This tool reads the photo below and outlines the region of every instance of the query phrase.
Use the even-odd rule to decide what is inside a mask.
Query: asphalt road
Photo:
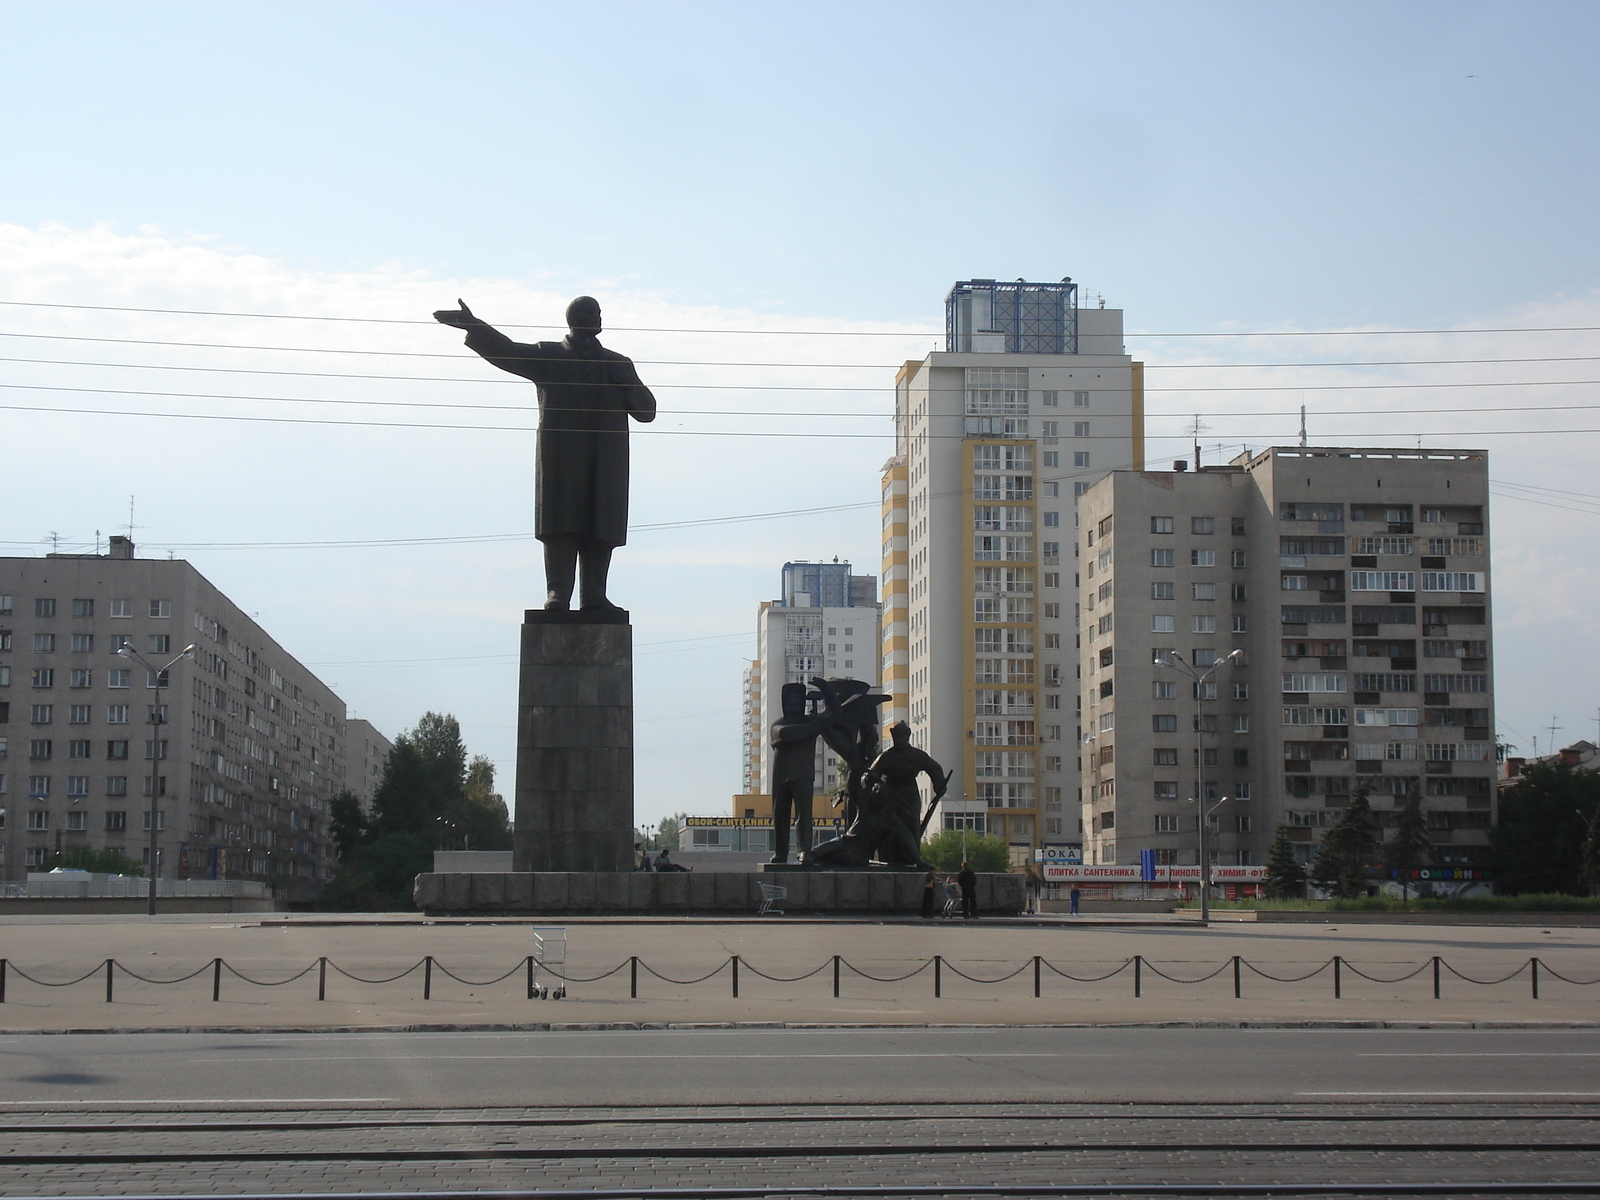
[[[1078,1101],[1098,1103],[1600,1103],[1600,1030],[1295,1030],[934,1028],[930,1029],[631,1031],[619,1032],[11,1035],[0,1037],[0,1112],[73,1108],[391,1105],[436,1108],[491,1106]]]

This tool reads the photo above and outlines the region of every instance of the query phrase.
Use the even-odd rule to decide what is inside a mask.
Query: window
[[[1073,466],[1076,468],[1088,468],[1090,465],[1090,452],[1073,452]]]
[[[169,672],[165,670],[160,671],[152,670],[147,670],[147,678],[146,687],[152,689],[159,687],[165,688],[170,686]]]
[[[1153,614],[1151,620],[1152,633],[1175,633],[1175,617],[1169,614]]]
[[[48,739],[32,739],[30,743],[29,756],[31,760],[46,761],[53,757],[53,742]]]
[[[1154,680],[1153,685],[1153,699],[1176,699],[1176,682],[1168,680]]]
[[[1216,601],[1216,583],[1193,583],[1191,587],[1193,601]]]
[[[1339,503],[1280,502],[1279,511],[1280,519],[1288,521],[1316,521],[1320,522],[1335,521],[1342,522],[1344,518],[1344,505]]]
[[[38,726],[53,723],[53,705],[47,704],[33,704],[30,710],[30,723]]]
[[[30,797],[49,797],[51,790],[51,780],[49,776],[32,775],[28,780],[28,793]]]
[[[1232,698],[1239,701],[1248,700],[1248,684],[1244,683],[1235,683],[1232,687]]]
[[[1177,718],[1175,714],[1154,714],[1152,718],[1152,731],[1157,733],[1164,732],[1177,732]]]
[[[129,722],[129,705],[107,705],[107,724],[124,724]]]
[[[1192,632],[1199,634],[1211,634],[1216,632],[1216,617],[1211,615],[1195,615],[1192,619]]]
[[[166,634],[153,634],[148,636],[148,648],[150,652],[160,654],[170,653],[171,636]]]
[[[1422,573],[1422,590],[1437,592],[1458,592],[1475,593],[1483,591],[1482,574],[1475,572],[1448,572],[1426,571]]]
[[[114,689],[125,689],[131,686],[130,680],[131,674],[130,670],[124,669],[113,669],[107,671],[107,687]]]
[[[1233,718],[1232,732],[1237,733],[1249,733],[1249,719],[1248,715],[1242,714],[1236,714]]]
[[[150,600],[148,614],[151,619],[163,619],[170,618],[171,612],[171,600]]]
[[[66,792],[67,797],[82,798],[89,796],[89,776],[69,776],[67,779]]]
[[[1197,535],[1211,535],[1215,533],[1215,519],[1211,517],[1191,517],[1191,533]]]
[[[92,686],[92,671],[88,669],[74,668],[69,671],[69,687],[74,688],[88,688]]]
[[[1041,436],[1049,439],[1053,439],[1059,437],[1059,422],[1055,421],[1043,421],[1041,424]]]
[[[1247,555],[1245,551],[1241,550],[1233,550],[1231,553],[1231,564],[1232,568],[1239,569],[1245,568],[1247,564]]]
[[[29,810],[27,818],[27,828],[32,831],[39,831],[48,830],[50,826],[50,814],[48,810]]]
[[[1248,624],[1247,617],[1242,615],[1233,615],[1231,624],[1232,632],[1236,634],[1242,634],[1248,632]]]
[[[126,776],[109,776],[106,780],[106,796],[111,797],[127,796],[128,792],[128,780]]]
[[[1154,748],[1153,753],[1153,765],[1171,765],[1176,766],[1178,761],[1178,751],[1174,748]]]
[[[35,599],[34,606],[34,614],[36,619],[53,619],[56,614],[56,601],[52,599]]]
[[[9,595],[0,595],[0,616],[9,616],[13,614],[14,608],[14,598]]]
[[[1308,589],[1308,577],[1304,575],[1292,574],[1283,574],[1281,578],[1281,591],[1299,591]]]
[[[1282,691],[1304,693],[1319,692],[1324,693],[1346,691],[1346,675],[1341,672],[1283,672],[1282,677]]]
[[[1041,404],[1045,407],[1059,407],[1059,392],[1053,390],[1041,391]]]
[[[1151,516],[1150,521],[1150,533],[1155,534],[1172,534],[1174,530],[1175,518],[1168,516]]]
[[[106,831],[122,831],[127,829],[127,811],[107,811],[104,815],[104,827]]]
[[[67,812],[67,829],[81,831],[86,829],[86,814],[81,810],[76,810]]]
[[[88,619],[94,616],[94,599],[85,598],[83,599],[72,599],[71,604],[71,616],[76,619]]]
[[[34,668],[31,673],[31,683],[34,688],[52,688],[54,683],[54,670],[50,668]]]
[[[1087,421],[1075,421],[1073,424],[1073,437],[1086,438],[1090,436],[1090,423]]]
[[[71,634],[71,649],[73,653],[90,653],[93,649],[93,634]]]
[[[1215,681],[1209,680],[1193,684],[1194,698],[1198,700],[1217,700],[1217,685]]]
[[[1349,588],[1353,591],[1398,591],[1409,592],[1415,590],[1415,573],[1408,571],[1392,571],[1352,570],[1349,574]]]
[[[1175,551],[1171,550],[1152,549],[1151,554],[1151,566],[1157,568],[1169,568],[1174,566]]]
[[[91,720],[91,706],[86,704],[69,706],[69,724],[89,724]]]
[[[129,758],[129,741],[124,739],[107,740],[107,760],[125,760]]]
[[[1151,598],[1155,600],[1165,600],[1169,601],[1175,599],[1175,585],[1170,582],[1157,582],[1151,584]]]
[[[110,616],[115,619],[131,619],[133,615],[133,602],[129,599],[112,599],[110,603]]]
[[[1174,833],[1179,832],[1179,818],[1177,814],[1155,814],[1155,833]]]
[[[89,739],[71,739],[69,743],[69,758],[78,759],[88,759],[91,755],[91,743]]]
[[[1190,550],[1190,565],[1198,567],[1215,567],[1215,550]]]
[[[1169,799],[1176,800],[1178,796],[1178,785],[1176,781],[1153,781],[1153,795],[1155,799]]]
[[[1060,523],[1059,512],[1051,511],[1047,511],[1043,513],[1043,525],[1046,527],[1059,527]]]
[[[1244,518],[1235,517],[1231,519],[1231,533],[1235,536],[1243,536],[1247,534],[1246,523]]]

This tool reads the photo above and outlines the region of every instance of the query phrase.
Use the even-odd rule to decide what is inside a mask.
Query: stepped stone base
[[[559,872],[472,873],[427,873],[416,876],[413,896],[418,908],[431,915],[505,914],[574,915],[752,914],[761,905],[760,882],[775,882],[788,893],[776,906],[794,915],[831,914],[913,914],[921,910],[922,874],[909,872],[818,872],[789,872],[767,880],[752,873]],[[1023,911],[1026,901],[1024,878],[1014,874],[980,874],[977,881],[979,914],[1010,915]]]

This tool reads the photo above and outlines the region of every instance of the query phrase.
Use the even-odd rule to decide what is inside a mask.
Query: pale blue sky
[[[1151,329],[1464,319],[1510,297],[1548,297],[1594,285],[1600,8],[1591,3],[1271,3],[836,4],[6,3],[0,57],[4,215],[16,223],[105,221],[209,234],[300,266],[361,267],[384,261],[451,275],[503,275],[569,290],[598,279],[622,281],[681,300],[922,323],[951,280],[976,275],[1087,280]]]
[[[931,337],[867,338],[863,329],[935,330],[955,279],[1072,276],[1146,332],[1560,326],[1564,334],[1129,340],[1150,366],[1150,460],[1171,457],[1189,413],[1203,413],[1213,444],[1289,442],[1306,402],[1315,441],[1488,446],[1493,454],[1500,731],[1524,750],[1557,712],[1564,741],[1596,731],[1596,415],[1597,392],[1600,314],[1600,7],[1592,3],[941,4],[0,3],[0,356],[0,421],[8,468],[0,474],[0,553],[38,553],[52,530],[78,546],[118,527],[137,492],[141,545],[186,556],[391,735],[431,707],[459,714],[469,745],[512,767],[516,624],[541,585],[532,541],[401,549],[217,549],[208,544],[518,533],[531,528],[531,438],[518,432],[228,423],[211,417],[319,417],[526,427],[531,397],[474,360],[401,356],[462,351],[442,329],[29,309],[28,302],[419,319],[463,293],[491,320],[553,322],[570,295],[591,291],[608,307],[609,344],[639,359],[670,413],[634,440],[636,525],[855,502],[850,513],[637,534],[618,558],[617,598],[633,610],[639,645],[640,816],[723,810],[738,781],[738,672],[783,560],[842,556],[877,570],[877,470],[890,450],[887,410],[895,362],[934,347]],[[848,339],[648,334],[615,328],[794,328],[850,330]],[[62,335],[287,347],[283,352],[57,341]],[[334,381],[281,374],[309,369],[443,378]],[[443,413],[397,403],[496,406]]]

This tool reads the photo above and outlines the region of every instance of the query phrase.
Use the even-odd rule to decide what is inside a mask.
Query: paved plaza
[[[571,983],[566,1000],[528,1000],[524,963],[533,946],[530,924],[235,916],[36,918],[0,923],[0,956],[9,961],[0,1030],[474,1026],[540,1023],[1029,1024],[1329,1021],[1527,1023],[1600,1022],[1600,987],[1562,982],[1600,978],[1600,929],[1554,925],[1542,927],[1221,924],[1210,927],[1082,921],[1030,926],[985,923],[720,921],[568,921],[565,975],[602,979]],[[104,959],[116,958],[112,1003],[105,1003]],[[20,974],[54,982],[90,975],[72,987],[41,987]],[[1532,956],[1541,961],[1537,1000],[1527,965]],[[227,962],[213,1002],[213,959]],[[1433,995],[1433,957],[1440,957],[1440,999]],[[833,994],[833,959],[841,958],[839,996]],[[424,955],[435,959],[425,1000]],[[637,998],[632,998],[631,958],[638,957]],[[319,959],[330,961],[319,1002]],[[169,980],[194,972],[185,982],[162,985],[133,978]],[[1511,979],[1490,987],[1460,977]],[[737,998],[729,956],[740,958]],[[1233,957],[1241,959],[1237,998]]]

